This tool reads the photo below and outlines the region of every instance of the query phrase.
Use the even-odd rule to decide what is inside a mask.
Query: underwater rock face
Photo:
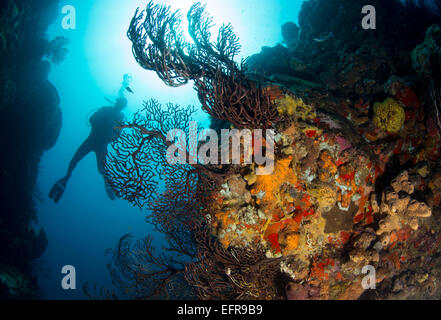
[[[162,141],[166,134],[157,127],[158,122],[166,127],[178,124],[184,131],[193,111],[169,105],[166,110],[153,101],[145,104],[144,117],[138,116],[127,126],[121,147],[105,165],[122,170],[106,171],[127,200],[149,210],[148,217],[164,234],[169,246],[156,256],[152,237],[132,243],[129,235],[122,237],[114,254],[111,275],[122,291],[137,298],[165,297],[213,299],[282,299],[295,300],[320,299],[441,298],[441,173],[440,162],[441,134],[437,125],[436,108],[427,91],[427,78],[440,54],[436,27],[424,34],[435,18],[417,8],[403,8],[397,1],[371,0],[378,13],[378,30],[364,31],[360,25],[360,9],[366,1],[310,0],[304,2],[299,17],[299,27],[290,22],[281,28],[286,46],[265,47],[248,61],[250,69],[265,75],[255,75],[233,62],[239,43],[228,25],[220,34],[220,46],[212,45],[203,23],[204,7],[197,3],[190,11],[199,40],[195,47],[186,46],[171,28],[179,25],[175,16],[150,2],[144,15],[137,10],[129,31],[135,57],[145,69],[153,71],[168,85],[175,87],[194,80],[202,107],[214,118],[210,126],[217,131],[224,128],[274,129],[275,152],[265,152],[267,159],[274,162],[274,168],[265,175],[258,175],[259,164],[166,166]],[[35,295],[34,279],[29,277],[30,260],[41,255],[48,244],[44,229],[37,232],[29,227],[35,216],[32,197],[39,160],[43,152],[53,146],[58,136],[62,120],[58,92],[47,79],[49,62],[58,63],[66,53],[64,39],[47,40],[40,37],[52,15],[38,15],[43,20],[30,44],[22,39],[21,21],[27,21],[21,3],[51,8],[55,1],[46,0],[38,2],[9,0],[7,4],[12,19],[5,19],[11,30],[0,41],[0,58],[19,52],[20,63],[0,73],[6,84],[1,92],[0,147],[10,151],[1,172],[0,267],[0,298],[27,298]],[[369,290],[361,285],[368,265],[375,269],[377,290]],[[152,176],[155,169],[165,176],[165,192],[156,194],[158,183]],[[253,136],[251,152],[265,145],[267,138]],[[11,137],[22,135],[26,133],[20,149]],[[24,70],[32,75],[29,81],[17,81]],[[144,47],[149,36],[157,37],[150,47]],[[148,170],[142,178],[134,168]],[[21,113],[32,114],[23,124]],[[16,101],[15,91],[26,98]],[[125,166],[135,151],[137,158]],[[143,32],[150,27],[157,32]],[[10,42],[17,35],[18,43]]]
[[[30,299],[35,298],[35,288],[28,276],[27,276],[14,267],[6,265],[0,265],[0,297],[7,297],[11,299]]]
[[[324,232],[327,233],[336,233],[340,231],[351,231],[353,224],[353,218],[356,213],[358,209],[356,205],[351,203],[351,204],[348,210],[342,210],[335,206],[331,211],[321,214],[326,221]]]
[[[431,77],[434,72],[437,73],[437,71],[441,66],[440,56],[441,56],[441,25],[433,25],[427,29],[426,35],[424,41],[420,44],[413,50],[411,54],[412,62],[412,66],[415,71],[425,77]]]
[[[380,204],[377,203],[375,199],[371,199],[371,204],[374,213],[386,214],[386,217],[379,221],[379,228],[377,231],[377,235],[379,235],[381,243],[386,246],[390,243],[391,233],[399,230],[405,225],[407,225],[414,230],[418,229],[419,223],[418,218],[426,218],[431,216],[432,210],[424,203],[411,198],[411,196],[414,192],[414,187],[409,181],[408,172],[404,171],[390,183],[393,190],[389,191],[383,192],[382,196],[382,200]]]
[[[274,152],[264,151],[275,167],[259,176],[257,163],[226,164],[215,167],[167,168],[173,174],[164,193],[152,203],[151,217],[168,237],[169,251],[186,255],[184,278],[200,299],[326,299],[437,298],[441,297],[441,231],[440,128],[437,116],[438,106],[428,91],[428,79],[412,69],[412,51],[423,41],[427,28],[441,18],[409,2],[371,0],[378,12],[378,30],[364,30],[360,24],[360,10],[366,1],[310,0],[304,2],[299,17],[300,30],[296,40],[285,46],[266,47],[248,60],[250,69],[263,74],[256,74],[236,64],[231,58],[237,53],[238,42],[228,25],[220,35],[222,45],[212,46],[204,22],[204,8],[199,3],[193,6],[188,15],[195,22],[191,27],[197,55],[169,28],[180,23],[176,16],[151,2],[147,7],[146,17],[136,11],[129,32],[137,62],[144,68],[155,72],[162,81],[173,87],[193,81],[204,109],[221,122],[212,121],[214,128],[274,129]],[[121,288],[129,291],[141,283],[142,297],[158,295],[151,287],[151,279],[162,285],[173,279],[176,269],[159,258],[162,278],[149,277],[145,272],[155,261],[150,237],[132,247],[123,236],[114,255],[115,265],[112,274],[119,282],[123,277]],[[166,135],[140,118],[126,125],[139,136],[125,132],[123,150],[109,161],[111,167],[120,168],[126,159],[146,146],[155,138]],[[140,195],[151,190],[136,178],[119,171],[113,180],[122,181],[131,202],[145,200]],[[367,265],[375,270],[377,290],[371,290],[362,285]],[[250,150],[254,153],[257,146],[264,146],[267,138],[253,137]],[[140,248],[141,267],[129,250]],[[153,120],[161,112],[145,108]],[[292,24],[291,40],[296,36]],[[152,38],[151,45],[147,45],[146,37]],[[167,18],[172,22],[159,23]]]
[[[0,4],[0,78],[2,84],[0,90],[0,148],[7,151],[0,154],[0,175],[0,243],[0,299],[29,299],[36,298],[36,278],[31,276],[32,271],[31,260],[40,257],[47,247],[47,239],[43,228],[37,232],[33,227],[36,217],[35,199],[34,195],[40,159],[43,153],[54,146],[59,135],[62,123],[62,113],[60,107],[60,100],[57,90],[48,80],[51,64],[44,59],[48,52],[49,41],[45,39],[46,29],[59,15],[58,0],[28,1],[5,0]],[[60,50],[65,53],[67,49],[58,47],[57,55],[60,59]]]
[[[22,112],[27,114],[34,121],[29,126],[28,130],[34,132],[34,141],[35,145],[41,145],[46,150],[51,149],[55,144],[61,131],[62,123],[62,111],[60,107],[60,98],[57,90],[52,83],[48,80],[48,76],[51,69],[51,65],[46,59],[35,66],[35,82],[28,89],[29,92],[27,97],[23,99],[21,106]]]
[[[439,57],[437,38],[438,25],[429,28],[432,17],[426,21],[426,26],[418,26],[411,38],[400,43],[399,28],[392,25],[403,18],[389,19],[381,39],[370,38],[363,30],[355,30],[352,13],[359,9],[359,1],[344,4],[311,0],[304,3],[299,21],[301,30],[296,43],[286,51],[266,48],[252,58],[254,70],[270,75],[266,90],[282,118],[275,126],[276,134],[275,171],[268,177],[256,176],[254,165],[242,167],[241,174],[251,195],[251,200],[236,209],[229,208],[227,226],[221,226],[225,219],[222,207],[230,201],[220,193],[215,194],[220,206],[213,221],[218,228],[212,232],[217,238],[228,234],[233,241],[221,241],[225,248],[264,246],[267,259],[281,259],[281,272],[291,279],[284,286],[285,299],[347,299],[388,297],[403,298],[434,298],[440,295],[441,287],[432,281],[441,273],[435,265],[441,261],[432,255],[440,251],[439,205],[441,201],[441,180],[438,166],[440,145],[435,146],[441,137],[430,112],[422,106],[432,103],[427,98],[425,79]],[[367,264],[375,266],[379,288],[376,293],[364,290],[360,284],[363,277],[361,270]],[[243,221],[241,213],[245,208],[249,212],[259,212],[259,219]],[[386,11],[402,9],[396,4],[374,3]],[[320,83],[324,86],[300,85],[299,79]],[[410,72],[412,65],[421,78]],[[402,30],[409,32],[411,26],[406,24]],[[290,65],[282,71],[281,65]],[[422,10],[416,15],[426,15]]]
[[[299,33],[299,27],[293,22],[288,22],[284,24],[283,24],[281,28],[282,37],[285,44],[289,47],[289,46],[293,46],[294,44],[297,40]]]
[[[372,160],[357,153],[350,142],[339,135],[332,133],[332,129],[342,127],[337,118],[331,123],[329,117],[317,113],[314,107],[305,103],[302,99],[288,94],[282,95],[273,88],[268,91],[280,113],[285,119],[275,137],[276,153],[274,171],[268,175],[255,176],[255,165],[245,166],[242,170],[243,179],[240,185],[241,192],[232,192],[232,186],[238,186],[237,181],[242,179],[236,175],[227,178],[222,190],[214,197],[220,205],[213,221],[215,227],[213,231],[219,238],[225,247],[241,247],[253,245],[258,243],[267,248],[267,257],[274,257],[295,255],[306,262],[330,244],[341,246],[348,240],[347,236],[352,229],[355,219],[362,214],[371,189],[374,175]]]

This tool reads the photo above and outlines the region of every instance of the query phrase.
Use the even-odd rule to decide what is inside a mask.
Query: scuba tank
[[[100,109],[101,108],[94,108],[96,109],[92,109],[87,115],[85,119],[86,125],[87,127],[91,128],[90,118],[94,113]],[[104,99],[108,102],[113,106],[115,106],[116,102],[115,102],[110,99],[106,97]]]

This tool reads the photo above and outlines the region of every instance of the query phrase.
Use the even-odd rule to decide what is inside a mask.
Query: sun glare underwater
[[[268,300],[341,299],[440,299],[441,215],[441,1],[237,0],[92,0],[20,0],[6,0],[0,6],[1,149],[0,290],[0,299],[263,299]],[[186,161],[170,164],[170,157]]]

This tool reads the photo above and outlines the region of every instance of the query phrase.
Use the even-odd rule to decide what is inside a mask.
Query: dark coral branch
[[[226,250],[210,236],[205,209],[210,205],[210,195],[225,174],[221,169],[199,164],[184,164],[170,165],[167,160],[167,148],[173,144],[167,140],[167,133],[171,130],[181,129],[188,138],[190,134],[189,124],[194,108],[182,109],[169,104],[164,110],[156,100],[145,103],[143,111],[136,114],[133,121],[119,125],[120,136],[113,144],[107,160],[106,169],[108,180],[118,194],[135,205],[149,209],[148,222],[153,224],[156,230],[165,235],[168,245],[163,251],[169,254],[157,254],[153,247],[151,237],[133,243],[128,235],[123,237],[114,253],[113,264],[109,265],[115,283],[128,295],[138,298],[146,298],[162,296],[168,292],[168,286],[178,277],[187,284],[196,287],[201,298],[262,298],[257,292],[271,292],[272,283],[262,279],[257,275],[279,268],[277,264],[263,267],[265,258],[262,250],[255,251],[244,249]],[[172,13],[169,7],[154,5],[151,1],[143,12],[137,11],[129,28],[128,35],[133,44],[133,53],[138,63],[145,69],[155,71],[166,84],[175,87],[193,80],[204,110],[217,119],[225,120],[240,128],[249,126],[268,128],[278,117],[278,113],[260,83],[247,77],[247,70],[244,64],[239,65],[233,60],[240,47],[231,25],[223,25],[220,29],[215,43],[211,43],[212,18],[206,14],[205,7],[198,3],[192,6],[188,14],[190,36],[194,43],[187,44],[179,27],[181,17],[178,11]],[[159,193],[155,189],[161,179],[165,191]],[[186,143],[184,152],[186,160],[191,157]]]
[[[112,148],[108,154],[105,169],[107,180],[117,194],[140,208],[147,208],[149,213],[145,219],[165,236],[168,246],[162,250],[168,254],[158,255],[152,246],[150,238],[132,245],[129,237],[122,237],[112,263],[109,268],[116,283],[122,290],[133,297],[142,298],[156,297],[167,291],[167,286],[175,281],[176,277],[183,278],[183,267],[186,262],[196,257],[198,237],[205,233],[206,223],[203,210],[208,204],[210,192],[216,187],[218,180],[212,178],[223,174],[200,164],[169,164],[167,160],[167,149],[173,142],[167,140],[167,133],[173,129],[181,129],[189,140],[191,133],[188,125],[194,108],[183,109],[170,104],[164,109],[155,99],[145,103],[143,110],[135,115],[133,120],[119,125],[120,136],[112,144]],[[188,157],[187,143],[184,151]],[[158,185],[164,191],[159,192]]]
[[[163,254],[157,254],[152,242],[152,237],[150,236],[142,240],[133,241],[131,234],[128,234],[120,239],[117,248],[114,252],[113,260],[113,264],[107,265],[115,285],[123,291],[127,296],[137,299],[147,299],[155,297],[160,297],[166,292],[169,285],[175,278],[178,275],[184,271],[184,265],[173,256],[167,256]]]
[[[430,94],[432,101],[433,110],[435,121],[441,133],[441,89],[439,85],[432,81],[430,85]]]
[[[128,36],[133,44],[133,53],[137,62],[145,69],[155,71],[161,80],[170,86],[176,87],[185,84],[192,79],[195,83],[195,88],[205,111],[215,118],[228,121],[239,128],[246,127],[267,128],[278,119],[278,112],[264,92],[260,84],[247,76],[247,70],[244,64],[239,65],[233,60],[240,49],[240,45],[231,24],[224,25],[219,29],[216,41],[212,44],[211,39],[212,18],[205,12],[205,7],[199,3],[194,4],[188,12],[187,17],[189,24],[188,31],[194,43],[187,43],[180,28],[181,18],[179,11],[172,13],[169,7],[157,5],[150,2],[147,6],[145,11],[135,13],[128,31]]]
[[[180,21],[180,16],[178,11],[171,13],[170,7],[154,5],[151,1],[147,6],[145,11],[141,11],[137,10],[131,22],[129,29],[127,33],[128,37],[133,42],[132,51],[134,56],[139,65],[148,70],[152,70],[156,72],[160,79],[170,86],[176,87],[187,83],[197,71],[193,69],[191,72],[185,61],[190,59],[186,53],[188,45],[185,42],[177,22]]]
[[[279,117],[277,110],[272,103],[269,96],[264,93],[263,88],[255,82],[250,80],[241,72],[236,73],[233,71],[227,75],[219,69],[211,78],[206,78],[195,80],[195,87],[203,107],[209,114],[215,118],[228,121],[238,128],[250,127],[259,128],[269,128]]]
[[[204,76],[208,76],[210,73],[215,72],[220,66],[224,70],[232,70],[239,71],[237,64],[233,60],[235,56],[240,50],[240,45],[237,36],[235,35],[231,24],[224,25],[219,29],[216,43],[211,43],[211,34],[210,30],[214,25],[212,17],[205,12],[206,6],[199,3],[195,3],[188,12],[187,17],[189,24],[188,31],[194,43],[193,49],[196,51],[195,63],[202,66]]]
[[[144,109],[134,115],[134,120],[116,127],[121,132],[118,139],[114,140],[108,153],[106,162],[104,167],[107,181],[118,195],[124,199],[141,208],[152,202],[157,196],[157,190],[160,179],[173,184],[177,183],[188,184],[191,179],[202,179],[207,176],[212,179],[222,174],[200,164],[180,164],[172,165],[167,162],[167,150],[173,143],[166,139],[168,131],[175,129],[183,130],[189,140],[189,130],[188,125],[194,112],[193,108],[183,109],[170,104],[164,109],[157,101],[152,100],[144,104]],[[185,149],[186,158],[189,159],[189,151]],[[179,176],[175,174],[173,172],[179,172]],[[177,147],[182,147],[178,143]]]
[[[279,259],[266,259],[263,248],[249,249],[251,248],[232,248],[226,249],[217,242],[207,237],[204,240],[199,242],[197,259],[193,263],[186,265],[185,278],[191,285],[195,287],[199,298],[204,299],[220,299],[224,300],[239,299],[270,299],[281,298],[277,291],[275,280],[280,272]]]
[[[151,213],[147,217],[147,221],[155,226],[156,230],[164,234],[169,246],[162,248],[162,254],[157,253],[152,244],[152,238],[148,237],[141,241],[133,242],[130,235],[123,236],[113,254],[113,263],[108,266],[115,284],[124,292],[131,297],[139,299],[166,297],[170,298],[170,287],[186,287],[187,294],[191,290],[184,278],[185,264],[197,257],[197,244],[205,239],[207,232],[205,219],[202,214],[202,203],[197,182],[193,181],[191,186],[177,183],[157,198],[150,206]],[[179,293],[179,297],[186,294],[185,290]]]

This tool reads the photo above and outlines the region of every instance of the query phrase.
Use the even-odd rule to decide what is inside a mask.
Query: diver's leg
[[[77,163],[93,150],[93,137],[89,136],[82,144],[78,149],[70,162],[69,167],[67,173],[64,177],[57,181],[51,189],[49,195],[49,197],[53,199],[55,203],[58,203],[61,198],[63,194],[68,181],[72,174],[73,169],[76,167]]]
[[[101,145],[94,151],[96,152],[97,168],[99,173],[103,176],[104,180],[105,189],[108,196],[111,200],[115,200],[115,195],[111,187],[107,181],[106,182],[106,177],[104,171],[105,160],[107,153],[107,144],[103,144],[105,145]]]
[[[78,163],[80,161],[88,154],[93,151],[94,147],[94,141],[93,136],[89,136],[82,144],[77,150],[70,162],[66,176],[70,178],[74,169]]]
[[[97,165],[98,172],[102,175],[104,175],[104,168],[105,160],[107,152],[107,143],[106,145],[102,145],[98,146],[95,150],[96,155]]]

